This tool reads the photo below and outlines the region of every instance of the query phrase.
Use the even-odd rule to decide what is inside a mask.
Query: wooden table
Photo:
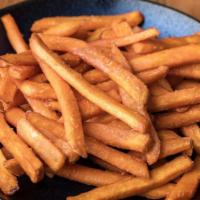
[[[153,2],[157,2],[161,4],[167,5],[171,7],[173,7],[186,13],[200,20],[200,0],[152,0]],[[6,7],[6,6],[14,4],[18,2],[26,1],[24,0],[0,0],[0,8]]]

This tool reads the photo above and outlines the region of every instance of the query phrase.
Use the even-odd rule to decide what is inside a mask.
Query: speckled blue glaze
[[[140,10],[145,16],[145,22],[143,23],[143,27],[157,27],[161,32],[161,36],[181,36],[200,31],[200,24],[196,20],[170,9],[154,4],[143,1],[135,0],[30,0],[24,3],[1,10],[0,11],[0,16],[8,12],[14,16],[22,31],[26,39],[28,39],[30,34],[29,30],[33,21],[40,18],[48,16],[68,15],[99,14],[113,14],[122,13],[134,10]],[[20,190],[13,196],[8,199],[13,200],[62,200],[66,199],[66,196],[76,195],[89,190],[94,187],[82,184],[57,177],[51,179],[46,177],[42,181],[37,184],[32,184],[27,176],[19,177],[20,183]],[[6,53],[12,50],[7,40],[2,24],[0,22],[0,54]],[[145,200],[141,197],[131,197],[126,200]],[[92,167],[97,167],[89,161],[85,161],[83,163]],[[200,190],[194,199],[195,200],[200,200]]]

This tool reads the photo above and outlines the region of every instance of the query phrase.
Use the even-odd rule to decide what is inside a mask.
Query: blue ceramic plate
[[[0,15],[2,15],[8,12],[14,16],[27,40],[30,34],[29,30],[33,21],[40,18],[48,16],[64,15],[101,14],[113,14],[122,13],[134,10],[140,10],[145,16],[145,22],[143,23],[143,27],[157,27],[161,32],[161,37],[172,36],[182,36],[194,33],[200,31],[200,26],[199,22],[189,17],[174,10],[158,5],[144,1],[134,0],[52,0],[32,0],[27,2],[1,10]],[[64,200],[66,196],[79,194],[92,188],[88,186],[56,177],[52,179],[45,178],[43,181],[37,184],[31,184],[27,177],[22,177],[20,180],[20,191],[10,198],[13,200]],[[0,54],[8,52],[12,50],[7,41],[2,25],[0,23]],[[200,198],[200,194],[196,194],[196,200]],[[142,199],[144,198],[134,197],[134,199]]]

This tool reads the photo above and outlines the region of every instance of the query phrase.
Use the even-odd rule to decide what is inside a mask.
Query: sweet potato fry
[[[138,160],[134,159],[129,155],[125,153],[119,151],[107,146],[104,144],[90,137],[87,137],[86,140],[86,144],[88,153],[101,159],[119,168],[132,174],[137,176],[142,177],[148,178],[149,176],[148,168],[147,167],[146,163],[142,162],[138,162]]]
[[[111,127],[111,126],[99,123],[85,123],[84,126],[85,133],[89,136],[93,137],[102,142],[108,145],[124,149],[135,150],[135,151],[144,152],[147,148],[147,146],[150,140],[150,138],[149,134],[141,134],[136,132],[132,130],[127,130],[121,129],[117,127]]]
[[[62,36],[70,36],[77,32],[78,31],[81,24],[79,21],[65,21],[67,22],[61,23],[59,24],[51,27],[46,30],[43,31],[43,34],[55,35]]]
[[[178,112],[174,111],[162,114],[160,114],[156,115],[155,120],[155,124],[158,129],[172,129],[181,127],[189,125],[200,121],[200,105],[197,105],[193,106],[185,112]]]
[[[79,110],[77,101],[73,92],[69,85],[58,75],[45,63],[38,58],[37,59],[43,71],[53,88],[56,94],[59,103],[61,108],[61,112],[64,120],[65,134],[64,138],[65,138],[74,150],[76,152],[83,157],[87,157],[87,152],[86,154],[85,146],[81,116]]]
[[[77,56],[73,54],[69,53],[64,53],[66,54],[61,55],[62,59],[69,65],[72,67],[74,67],[80,64],[81,63],[81,59]]]
[[[16,177],[24,175],[24,171],[21,167],[16,160],[16,159],[13,158],[13,159],[6,160],[3,164],[3,165],[9,172],[15,176],[18,176]]]
[[[64,156],[56,146],[55,146],[46,138],[36,129],[35,129],[29,121],[23,118],[19,120],[19,121],[17,124],[17,132],[22,139],[30,146],[33,148],[33,149],[49,167],[51,169],[54,171],[58,171],[59,169],[63,167],[65,161],[65,157]]]
[[[42,162],[38,159],[31,149],[24,143],[18,135],[14,133],[12,129],[8,126],[2,114],[0,114],[0,141],[13,156],[17,161],[23,169],[28,176],[30,177],[31,181],[35,183],[39,181],[43,178],[43,173],[44,171]]]
[[[200,158],[198,157],[197,157],[194,162],[194,165],[192,169],[187,173],[182,176],[175,186],[170,192],[167,197],[166,200],[171,200],[188,199],[192,199],[197,190],[199,183],[200,165]]]
[[[14,50],[18,53],[24,52],[28,50],[29,49],[27,44],[26,44],[20,31],[13,17],[9,14],[2,16],[1,19],[2,22],[6,31],[8,39],[12,46]]]
[[[132,59],[131,63],[134,70],[134,71],[139,72],[146,70],[155,68],[161,66],[167,66],[170,68],[187,64],[198,63],[200,60],[200,45],[198,44],[189,44],[191,45],[182,46],[164,50],[157,52],[145,55],[135,58]]]
[[[102,27],[109,26],[114,23],[124,20],[128,22],[131,26],[135,26],[139,24],[143,21],[143,17],[141,13],[138,11],[135,11],[127,13],[109,16],[80,16],[70,17],[72,16],[66,17],[51,17],[40,19],[42,20],[35,21],[31,28],[32,31],[35,32],[39,32],[56,25],[68,21],[74,21],[83,22],[83,26],[81,26],[79,30],[81,31],[92,30]]]
[[[40,71],[40,69],[36,66],[23,66],[11,65],[9,68],[9,75],[13,78],[21,80],[24,80],[33,76],[39,73]]]
[[[151,179],[143,179],[132,177],[134,178],[125,179],[109,185],[100,187],[74,197],[68,197],[67,200],[87,200],[91,199],[96,200],[105,199],[109,200],[114,199],[122,199],[127,197],[136,195],[142,193],[144,193],[150,190],[165,184],[182,174],[187,171],[191,168],[193,163],[192,162],[188,157],[183,156],[179,156],[173,160],[151,171]]]
[[[3,165],[6,160],[6,159],[3,154],[1,150],[0,151],[0,188],[3,193],[7,195],[11,195],[15,193],[18,189],[19,191],[19,187],[16,177],[9,172],[4,166],[5,165]]]
[[[66,164],[63,168],[56,173],[57,175],[71,180],[80,182],[88,185],[99,186],[107,185],[118,181],[124,178],[127,178],[132,176],[130,175],[124,175],[114,172],[107,171],[93,168],[77,164],[68,165]]]
[[[176,90],[176,91],[164,94],[159,96],[151,97],[149,104],[149,109],[154,112],[163,111],[163,110],[167,110],[183,106],[191,105],[200,103],[200,88],[195,87],[193,88],[178,90]]]
[[[31,112],[27,112],[29,113],[26,113],[26,117],[30,123],[49,139],[66,155],[69,160],[69,162],[73,162],[77,160],[78,158],[78,157],[77,153],[75,153],[67,142],[63,138],[65,134],[64,130],[64,126],[56,121],[51,119],[49,119],[43,116],[38,113]]]
[[[90,44],[95,46],[110,47],[112,45],[116,45],[118,47],[122,47],[130,45],[134,43],[135,43],[152,38],[157,37],[159,35],[159,31],[157,29],[153,28],[150,28],[138,33],[133,33],[135,34],[121,37],[119,37],[111,39],[98,40],[90,42]]]
[[[193,125],[186,126],[181,128],[183,135],[185,135],[187,137],[191,138],[194,148],[197,153],[200,153],[200,130],[198,125],[196,124],[191,124]]]
[[[128,124],[133,128],[134,128],[139,131],[143,132],[146,128],[146,124],[145,119],[141,115],[136,112],[130,110],[112,98],[111,98],[99,89],[97,87],[93,86],[86,81],[86,80],[82,78],[82,76],[74,71],[64,64],[62,60],[60,60],[58,56],[54,54],[47,49],[39,38],[35,36],[32,37],[31,42],[31,48],[36,55],[40,58],[48,62],[47,64],[58,73],[61,77],[67,81],[84,96],[97,105],[103,109],[111,114],[112,114]]]

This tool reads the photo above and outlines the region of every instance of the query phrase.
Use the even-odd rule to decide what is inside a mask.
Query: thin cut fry
[[[31,149],[24,143],[18,135],[14,133],[12,129],[6,123],[2,114],[0,114],[0,141],[13,156],[17,161],[23,169],[25,172],[30,178],[33,183],[35,183],[39,181],[43,178],[43,175],[44,171],[42,162],[38,159]]]
[[[93,86],[83,79],[81,75],[77,73],[64,64],[58,57],[47,49],[39,38],[35,36],[33,36],[31,40],[31,48],[36,55],[40,58],[48,62],[49,66],[57,72],[61,77],[67,81],[84,96],[88,98],[91,102],[93,102],[103,109],[111,114],[112,114],[128,124],[133,128],[134,128],[139,131],[143,132],[146,128],[146,123],[144,118],[136,112],[130,110],[112,98],[111,98],[99,89],[97,87]]]
[[[2,22],[6,31],[8,38],[14,50],[18,53],[24,52],[28,50],[29,49],[27,44],[26,44],[18,27],[13,17],[9,14],[2,16],[1,19]]]
[[[65,157],[64,156],[57,147],[56,147],[46,138],[37,130],[32,126],[30,122],[23,118],[19,120],[19,121],[17,124],[17,132],[22,139],[30,146],[33,148],[33,149],[49,167],[51,169],[54,171],[58,171],[59,169],[63,167],[65,161]]]
[[[161,66],[167,66],[170,68],[183,65],[186,64],[198,63],[200,60],[200,45],[198,44],[191,44],[185,46],[177,47],[149,54],[137,57],[138,58],[133,58],[131,62],[133,68],[136,72],[140,72],[146,70],[155,68]]]
[[[88,185],[99,186],[107,185],[118,181],[124,178],[127,178],[132,176],[130,175],[122,175],[118,173],[92,168],[77,164],[69,165],[66,164],[63,168],[56,173],[59,176],[66,178],[70,180],[77,181]]]
[[[142,162],[137,162],[139,161],[133,158],[129,155],[125,153],[119,151],[107,146],[104,144],[90,137],[87,137],[86,140],[86,144],[88,153],[101,159],[117,167],[134,175],[141,177],[148,178],[149,176],[148,168],[147,167],[146,163]]]
[[[187,171],[192,167],[192,161],[187,157],[183,156],[179,156],[173,160],[151,171],[151,179],[146,179],[134,178],[124,179],[115,183],[105,186],[100,187],[74,197],[68,197],[67,200],[92,200],[90,199],[97,200],[104,199],[108,200],[117,199],[122,199],[127,197],[136,195],[142,193],[144,193],[150,190],[165,184],[182,174]]]
[[[19,187],[16,177],[9,172],[4,166],[5,165],[3,165],[6,160],[6,159],[3,154],[1,150],[0,151],[0,188],[3,193],[7,195],[11,195],[15,193],[18,189],[19,191]]]

